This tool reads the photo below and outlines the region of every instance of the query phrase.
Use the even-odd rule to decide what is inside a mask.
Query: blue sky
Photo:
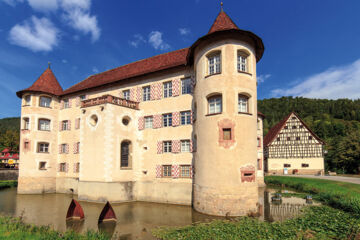
[[[65,89],[93,74],[141,59],[190,46],[200,37],[206,34],[220,10],[220,1],[214,0],[121,0],[0,0],[0,118],[20,115],[20,100],[16,97],[15,92],[31,85],[46,68],[49,60],[55,74],[61,85]],[[335,0],[320,1],[308,0],[295,1],[283,0],[270,1],[266,0],[224,0],[224,10],[241,29],[250,30],[262,38],[265,45],[265,53],[257,68],[259,84],[258,95],[259,99],[284,96],[302,96],[314,98],[360,98],[360,27],[360,1],[356,0],[339,1]]]

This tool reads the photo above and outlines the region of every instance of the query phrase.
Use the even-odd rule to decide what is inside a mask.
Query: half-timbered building
[[[264,139],[265,171],[270,174],[324,174],[324,153],[323,149],[324,141],[319,138],[304,122],[294,111],[270,129]]]

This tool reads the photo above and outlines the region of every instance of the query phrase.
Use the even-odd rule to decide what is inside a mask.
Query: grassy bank
[[[261,222],[256,219],[245,217],[241,217],[234,221],[216,221],[178,228],[160,228],[153,231],[153,234],[160,239],[265,239],[360,239],[360,185],[324,180],[311,179],[287,177],[269,176],[264,179],[269,184],[280,186],[285,186],[303,192],[311,194],[313,198],[321,201],[331,206],[315,206],[304,208],[303,214],[294,219],[290,219],[284,222]]]
[[[268,185],[272,185],[283,186],[294,189],[298,191],[308,193],[312,195],[314,199],[321,201],[331,206],[342,210],[360,215],[360,185],[356,184],[341,182],[319,179],[312,179],[291,177],[277,176],[269,176],[264,179]]]
[[[17,182],[18,184],[17,180],[3,180],[1,181],[0,182],[0,190],[3,189],[13,187],[17,187]]]
[[[46,239],[47,240],[55,240],[59,239],[66,240],[104,240],[109,238],[102,234],[90,231],[83,235],[72,232],[67,232],[63,233],[56,231],[52,230],[50,227],[46,227],[42,226],[40,227],[23,223],[21,219],[12,217],[0,216],[0,239],[17,240],[23,239],[30,240]]]

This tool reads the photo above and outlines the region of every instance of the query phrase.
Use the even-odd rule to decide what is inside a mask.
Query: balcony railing
[[[81,108],[84,108],[108,103],[120,106],[137,110],[139,110],[139,103],[134,101],[128,100],[110,95],[103,95],[103,96],[95,98],[84,100],[81,103]]]

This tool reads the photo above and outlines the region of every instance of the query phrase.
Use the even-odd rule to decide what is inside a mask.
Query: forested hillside
[[[19,145],[19,138],[20,122],[20,118],[3,118],[5,119],[0,119],[0,150],[2,150],[7,147],[13,149],[18,149]]]
[[[328,152],[325,156],[326,169],[335,170],[339,172],[352,173],[360,173],[360,100],[338,99],[340,100],[312,99],[304,98],[283,97],[277,98],[258,100],[258,110],[266,115],[264,122],[264,133],[266,134],[269,129],[288,114],[294,110],[316,134],[326,142],[325,148]]]

